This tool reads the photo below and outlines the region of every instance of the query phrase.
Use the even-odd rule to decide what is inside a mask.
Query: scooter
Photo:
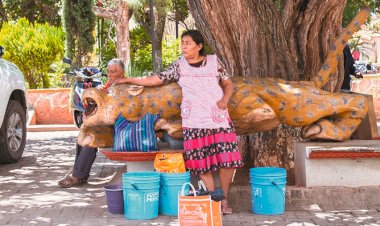
[[[83,114],[85,111],[82,100],[82,94],[85,89],[98,86],[103,84],[101,77],[107,75],[102,73],[99,69],[92,67],[85,67],[79,68],[73,64],[71,60],[67,58],[63,58],[63,62],[70,65],[75,69],[71,72],[66,73],[67,75],[72,76],[76,79],[73,90],[72,101],[71,100],[72,106],[72,110],[74,122],[75,126],[79,129],[83,122]]]

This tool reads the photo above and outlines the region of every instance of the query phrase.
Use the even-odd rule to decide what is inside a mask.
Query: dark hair
[[[205,45],[204,40],[201,33],[197,30],[186,30],[181,36],[182,39],[185,36],[190,36],[197,45],[200,44],[202,44],[202,47],[199,52],[200,55],[205,56],[206,54],[206,52],[204,46]]]

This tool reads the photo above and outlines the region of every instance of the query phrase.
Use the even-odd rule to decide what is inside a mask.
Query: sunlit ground
[[[160,216],[156,219],[149,221],[134,221],[128,220],[122,215],[108,213],[103,186],[113,177],[112,173],[104,173],[104,168],[111,169],[124,165],[122,163],[114,162],[107,160],[99,153],[88,185],[78,188],[62,189],[57,186],[57,181],[65,175],[73,163],[75,152],[75,141],[78,132],[60,132],[36,133],[28,133],[28,141],[24,156],[18,164],[0,165],[0,225],[135,225],[179,225],[176,217]],[[309,211],[286,211],[284,215],[273,216],[255,215],[251,213],[238,213],[223,217],[224,225],[289,225],[293,226],[304,225],[380,225],[380,208],[376,210],[356,210],[324,211],[315,206],[310,206]],[[250,193],[246,197],[250,199]]]

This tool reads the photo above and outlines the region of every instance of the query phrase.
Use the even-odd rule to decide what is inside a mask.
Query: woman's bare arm
[[[115,80],[114,84],[118,84],[127,83],[136,85],[147,86],[158,86],[163,84],[162,80],[156,75],[152,75],[154,76],[148,76],[136,78],[120,78],[116,80]]]

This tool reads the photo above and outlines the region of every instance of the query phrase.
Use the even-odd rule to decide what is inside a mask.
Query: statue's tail
[[[343,52],[343,50],[348,41],[351,37],[360,27],[366,20],[371,10],[369,7],[363,7],[360,11],[346,28],[342,32],[338,37],[333,46],[330,47],[330,50],[324,63],[321,68],[316,77],[314,77],[314,82],[316,87],[321,88],[328,82],[330,74],[335,72],[339,61],[339,57]]]

